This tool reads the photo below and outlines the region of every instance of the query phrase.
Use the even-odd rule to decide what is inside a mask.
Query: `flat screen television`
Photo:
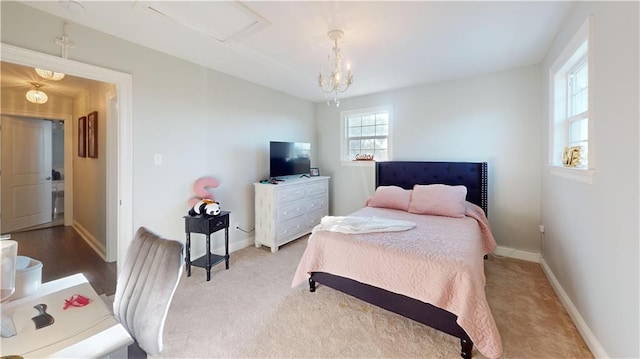
[[[308,175],[310,172],[310,143],[292,142],[284,142],[270,141],[270,177],[274,178],[287,176],[302,175]]]

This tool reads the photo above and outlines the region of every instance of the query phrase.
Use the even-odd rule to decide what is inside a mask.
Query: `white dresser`
[[[269,246],[273,253],[277,252],[279,246],[289,242],[311,232],[314,226],[320,223],[322,217],[328,215],[328,183],[329,177],[322,176],[307,178],[291,179],[275,184],[255,183],[255,247]]]

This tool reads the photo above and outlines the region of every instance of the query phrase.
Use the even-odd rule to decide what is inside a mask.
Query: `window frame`
[[[340,112],[340,134],[341,138],[340,145],[340,161],[343,166],[372,166],[378,161],[375,157],[373,161],[356,161],[350,158],[348,154],[349,150],[348,140],[349,136],[348,135],[347,118],[351,117],[355,115],[363,116],[385,112],[388,114],[388,132],[386,136],[387,144],[387,161],[392,160],[392,142],[393,107],[390,105],[383,105],[372,107],[348,110]]]
[[[592,108],[593,100],[593,61],[592,20],[590,16],[582,25],[550,68],[549,73],[549,143],[547,165],[551,174],[569,179],[586,183],[593,183],[594,167],[594,151],[593,144],[594,135],[593,126],[594,122]],[[586,163],[585,167],[564,167],[561,162],[562,148],[570,145],[570,122],[587,118],[588,132],[587,136]],[[587,63],[587,110],[577,114],[569,115],[569,93],[567,77],[573,71]]]

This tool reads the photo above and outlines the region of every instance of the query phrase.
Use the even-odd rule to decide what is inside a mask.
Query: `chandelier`
[[[328,32],[329,39],[333,41],[332,53],[328,54],[328,58],[330,69],[330,75],[325,77],[321,71],[318,78],[318,84],[322,91],[324,92],[327,99],[327,106],[330,102],[330,97],[332,97],[337,108],[340,103],[338,95],[346,91],[353,82],[353,75],[351,71],[350,64],[346,64],[346,76],[342,77],[344,72],[342,64],[343,56],[337,42],[343,37],[344,33],[342,30],[336,29]]]
[[[47,102],[48,101],[48,97],[46,93],[40,90],[40,87],[42,87],[42,84],[41,84],[33,82],[31,83],[34,87],[34,89],[30,90],[26,93],[26,98],[29,102],[37,104],[43,104]]]
[[[41,77],[45,79],[50,80],[57,81],[63,79],[65,76],[65,74],[60,72],[56,72],[48,70],[41,69],[39,68],[35,68],[35,72]]]

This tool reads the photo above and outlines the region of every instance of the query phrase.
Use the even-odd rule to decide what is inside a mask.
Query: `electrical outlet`
[[[235,223],[234,228],[236,230],[240,230],[240,225],[239,223]]]
[[[546,232],[545,231],[545,229],[544,225],[539,225],[539,231],[542,233]]]

